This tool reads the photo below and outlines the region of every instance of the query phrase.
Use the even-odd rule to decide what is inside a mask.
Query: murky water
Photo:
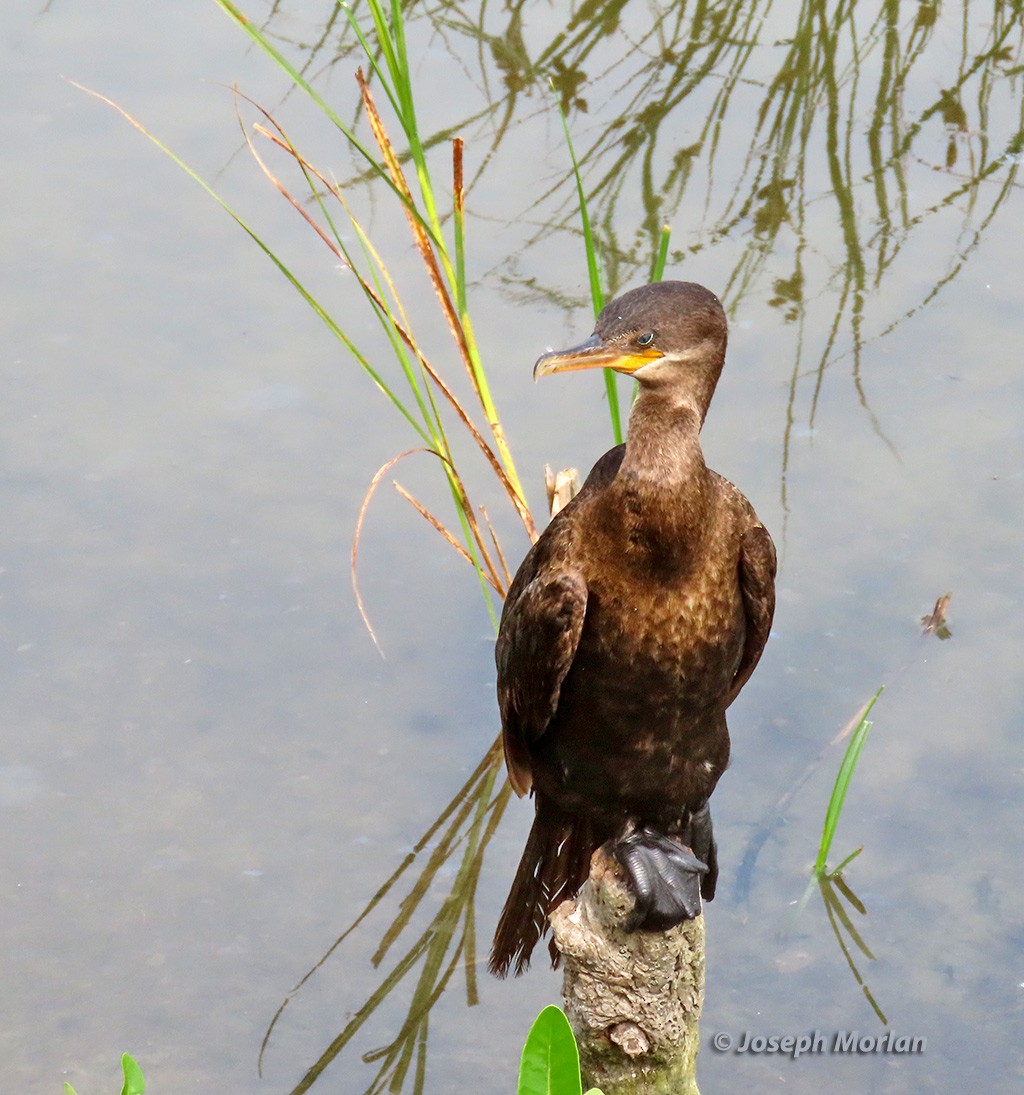
[[[557,75],[617,288],[642,282],[662,219],[673,225],[670,271],[722,292],[734,321],[729,362],[704,434],[709,463],[741,484],[780,545],[779,612],[765,659],[731,715],[735,758],[714,799],[724,885],[708,913],[708,985],[699,1073],[705,1091],[1017,1090],[1021,1080],[1022,946],[1017,836],[1021,829],[1021,514],[1024,510],[1020,286],[1022,63],[1019,7],[792,9],[715,5],[696,29],[687,6],[630,4],[601,24],[550,10],[488,13],[484,40],[441,6],[410,21],[425,132],[454,127],[466,138],[471,294],[477,332],[534,511],[542,512],[542,463],[588,465],[609,443],[601,385],[582,376],[530,383],[531,362],[547,346],[589,331],[586,279],[560,125],[544,76]],[[476,767],[495,734],[491,623],[472,574],[397,496],[383,488],[370,510],[360,562],[361,585],[387,658],[381,661],[359,620],[348,576],[348,550],[364,490],[378,467],[416,441],[237,226],[119,115],[60,80],[70,76],[121,102],[221,188],[372,346],[372,323],[351,308],[353,286],[261,176],[241,146],[228,84],[235,80],[281,116],[340,178],[357,169],[278,73],[213,5],[41,7],[7,4],[1,54],[8,134],[0,174],[5,194],[0,579],[4,712],[0,766],[2,1090],[115,1090],[118,1054],[134,1052],[156,1091],[291,1092],[442,906],[464,853],[456,849],[379,971],[369,958],[398,909],[406,876],[286,1005],[256,1072],[262,1036],[286,994],[354,919]],[[558,996],[559,977],[540,967],[515,983],[479,979],[480,1004],[467,1010],[461,971],[430,1013],[424,1091],[512,1090],[520,1043],[534,1014]],[[846,875],[868,913],[848,912],[873,960],[844,936],[867,990],[851,972],[816,894],[797,918],[840,753],[829,751],[753,857],[776,803],[879,684],[886,683],[831,857],[865,847]],[[311,58],[309,71],[347,119],[355,116],[354,59],[337,60],[326,2],[261,15],[291,58]],[[886,1032],[927,1039],[921,1055],[715,1053],[711,1037]],[[377,1073],[360,1055],[397,1037],[413,995],[403,981],[312,1088],[360,1093]],[[474,906],[482,956],[529,824],[530,806],[513,801],[488,847]],[[416,260],[385,197],[355,188],[399,275],[412,278]],[[411,457],[393,475],[430,502],[445,502],[428,459]],[[919,639],[919,618],[950,590],[949,641]],[[527,545],[496,495],[486,497],[512,558]]]

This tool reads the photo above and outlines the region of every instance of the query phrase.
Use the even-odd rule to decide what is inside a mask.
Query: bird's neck
[[[703,419],[702,412],[692,403],[674,398],[671,392],[641,391],[630,415],[626,451],[619,475],[636,482],[643,489],[679,497],[680,492],[701,491],[708,474],[701,448],[699,435]]]
[[[633,562],[647,563],[672,570],[685,569],[697,553],[709,527],[714,500],[710,473],[705,465],[699,439],[702,416],[698,408],[659,393],[643,391],[634,405],[630,418],[626,451],[608,501],[617,513],[617,520],[626,523],[620,534],[637,558]]]

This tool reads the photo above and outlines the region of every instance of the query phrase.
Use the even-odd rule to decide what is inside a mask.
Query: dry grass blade
[[[368,616],[358,583],[357,572],[358,550],[364,521],[370,502],[382,479],[394,466],[407,457],[419,453],[428,453],[442,459],[441,455],[434,450],[426,448],[414,448],[403,452],[387,461],[374,475],[361,504],[354,533],[350,562],[352,585],[356,600],[358,610],[381,657],[385,656]]]
[[[408,318],[386,264],[345,199],[337,184],[327,179],[325,175],[300,153],[275,120],[262,106],[243,95],[266,119],[275,132],[260,124],[255,125],[255,130],[277,147],[292,157],[304,175],[317,181],[339,202],[386,284],[401,318],[397,322],[393,313],[377,291],[358,270],[354,268],[337,246],[326,234],[322,228],[273,177],[253,150],[254,158],[274,184],[298,211],[335,255],[339,256],[350,271],[357,277],[364,292],[381,314],[387,316],[393,328],[404,344],[426,365],[411,333]],[[247,140],[251,151],[254,146]]]
[[[410,229],[452,337],[457,347],[475,393],[483,408],[498,449],[506,464],[502,466],[487,445],[485,451],[521,517],[533,542],[539,534],[514,476],[507,439],[496,414],[487,414],[488,401],[485,397],[477,374],[467,336],[470,323],[468,315],[460,315],[450,295],[431,240],[420,220],[414,215],[411,192],[362,71],[358,69],[357,77],[368,121],[394,185],[406,199],[403,206]],[[479,445],[484,443],[474,427],[470,427]],[[470,423],[465,413],[458,407],[460,416],[468,427]],[[446,397],[457,406],[457,400],[446,391]]]
[[[511,480],[502,467],[496,455],[474,424],[456,396],[417,348],[412,347],[424,369],[444,396],[487,460],[520,517],[533,543],[537,540],[538,533],[529,510]]]
[[[444,538],[470,565],[475,565],[470,555],[458,542],[448,528],[401,485],[396,480],[393,485],[398,493],[410,503]],[[490,558],[482,548],[482,544],[478,540],[478,544],[481,548],[481,554],[487,570],[485,577],[489,583],[499,595],[504,595],[502,585]]]
[[[427,271],[452,335],[475,388],[476,384],[471,365],[469,350],[462,325],[447,289],[430,239],[422,224],[412,213],[412,197],[410,189],[376,106],[363,72],[360,68],[357,72],[357,79],[368,121],[389,173],[395,186],[405,198],[404,208],[416,245]]]
[[[886,686],[883,685],[873,696],[869,698],[852,718],[842,728],[829,743],[828,748],[834,747],[842,742],[852,734],[862,722]]]
[[[456,215],[460,220],[464,218],[464,180],[463,157],[464,143],[462,137],[455,137],[452,142],[453,162],[453,191],[455,210]]]
[[[393,481],[393,487],[402,497],[412,505],[414,509],[438,531],[446,541],[464,560],[472,565],[472,559],[468,553],[456,539],[449,529],[421,503],[397,481]]]
[[[242,119],[239,114],[239,125],[249,151],[266,178],[300,215],[339,261],[348,269],[353,269],[342,251],[300,201],[291,193],[285,185],[270,169],[258,152]],[[255,130],[282,147],[286,147],[298,161],[299,157],[297,152],[282,134],[281,139],[277,139],[264,126],[256,125]],[[264,108],[255,103],[236,88],[235,93],[259,110],[273,125],[277,125]]]
[[[537,539],[538,532],[529,510],[506,472],[493,448],[489,445],[455,394],[425,356],[410,332],[396,289],[385,264],[362,229],[337,187],[295,149],[266,112],[257,105],[259,109],[278,130],[279,136],[260,126],[256,127],[266,138],[293,157],[302,170],[318,180],[342,205],[385,279],[401,313],[402,322],[398,321],[372,285],[346,261],[346,266],[355,274],[363,290],[381,312],[388,316],[393,328],[406,347],[413,353],[424,371],[452,409],[487,461],[519,515],[532,542]],[[339,254],[337,248],[305,210],[300,208],[293,197],[278,184],[272,175],[256,157],[268,177],[315,228],[318,234],[335,254]],[[428,247],[429,242],[421,226],[407,210],[411,224],[415,223]]]
[[[481,531],[460,479],[448,458],[434,449],[421,447],[404,451],[388,461],[375,473],[364,496],[357,518],[352,547],[350,564],[353,590],[359,612],[374,644],[381,656],[385,656],[368,616],[358,583],[357,570],[358,553],[365,517],[372,499],[383,477],[396,465],[406,457],[417,454],[429,454],[440,460],[448,467],[450,480],[457,493],[484,565],[478,570],[499,596],[504,596],[505,589],[485,545]],[[393,486],[446,540],[470,565],[477,569],[476,562],[443,524],[396,481]]]
[[[512,576],[495,530],[490,520],[489,515],[485,506],[481,505],[480,511],[489,533],[500,565],[502,569],[504,588],[501,595],[503,599],[512,580]]]

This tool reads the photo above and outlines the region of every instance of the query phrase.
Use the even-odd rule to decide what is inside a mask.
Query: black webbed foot
[[[701,913],[702,879],[708,874],[709,866],[677,841],[649,827],[636,830],[615,843],[613,850],[615,857],[629,876],[636,899],[635,908],[625,924],[626,931],[665,931],[688,919],[693,919]],[[708,815],[708,833],[710,833],[710,819]]]

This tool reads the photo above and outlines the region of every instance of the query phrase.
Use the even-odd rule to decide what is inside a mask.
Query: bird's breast
[[[582,635],[543,748],[550,763],[547,774],[560,784],[545,789],[573,808],[613,812],[625,810],[650,818],[654,810],[678,808],[679,803],[698,805],[711,791],[728,760],[729,745],[723,705],[742,653],[744,622],[736,579],[712,566],[674,586],[606,573],[591,580]]]
[[[622,584],[598,580],[591,583],[583,632],[575,663],[592,668],[588,676],[601,676],[608,684],[608,700],[625,711],[631,707],[639,714],[660,702],[675,716],[697,715],[712,708],[725,696],[740,658],[744,634],[744,616],[735,568],[716,564],[674,587],[654,582],[634,581]]]

